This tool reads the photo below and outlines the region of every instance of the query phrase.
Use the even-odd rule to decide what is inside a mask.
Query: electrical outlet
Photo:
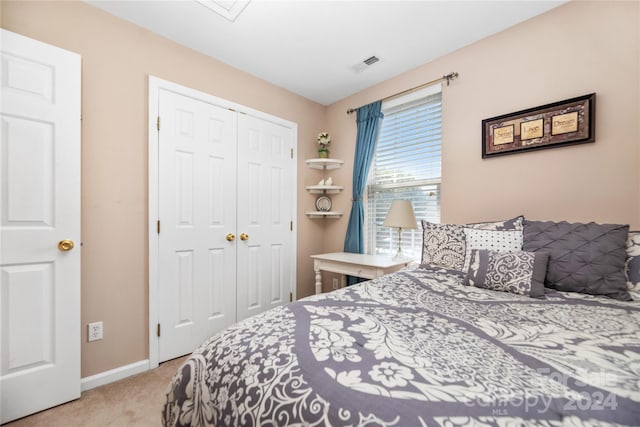
[[[333,282],[332,287],[333,285],[333,290],[337,290],[339,287],[339,282],[337,278],[333,278]]]
[[[99,322],[89,323],[88,326],[88,340],[89,342],[103,339],[103,323],[104,322],[100,321]]]

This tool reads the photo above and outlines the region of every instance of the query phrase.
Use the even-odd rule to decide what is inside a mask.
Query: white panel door
[[[0,422],[6,422],[55,405],[80,397],[80,143],[81,61],[78,55],[1,29],[1,139],[0,162],[1,195],[0,316]],[[76,247],[59,249],[57,244],[65,239],[74,242]]]
[[[158,288],[160,333],[158,359],[162,361],[190,353],[207,338],[236,320],[236,240],[227,235],[234,235],[236,228],[236,113],[193,98],[161,89],[159,97],[160,126],[159,137],[159,207],[160,229],[159,237]]]
[[[238,320],[260,313],[266,310],[289,302],[289,293],[292,288],[291,264],[295,259],[292,249],[292,233],[291,226],[293,194],[296,190],[292,182],[293,161],[292,157],[293,139],[292,129],[247,115],[239,115],[238,123],[238,232],[241,239],[238,243],[238,258],[241,264],[238,268]]]

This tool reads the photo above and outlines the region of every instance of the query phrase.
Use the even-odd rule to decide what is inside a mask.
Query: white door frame
[[[159,196],[158,139],[159,91],[162,89],[186,96],[224,108],[229,109],[275,123],[293,129],[293,147],[292,187],[297,189],[297,127],[296,123],[231,102],[197,90],[193,89],[149,75],[148,156],[148,238],[149,251],[148,253],[149,267],[149,370],[158,366],[158,343],[157,328],[159,316],[158,309],[159,281],[158,276],[159,246],[157,228],[157,223],[159,214],[158,201]],[[291,293],[296,300],[297,231],[295,227],[291,235],[291,246],[294,259],[291,265]],[[293,225],[297,225],[297,190],[292,195],[291,218]]]

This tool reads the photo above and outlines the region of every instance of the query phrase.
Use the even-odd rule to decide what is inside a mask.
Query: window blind
[[[385,116],[382,122],[368,184],[367,195],[367,245],[369,253],[392,255],[396,253],[398,239],[396,228],[381,227],[393,199],[406,199],[412,201],[418,224],[423,219],[432,222],[440,222],[441,139],[441,91],[423,98],[402,104],[383,110]],[[406,256],[419,260],[421,256],[422,232],[418,230],[404,230],[402,238],[403,252]]]

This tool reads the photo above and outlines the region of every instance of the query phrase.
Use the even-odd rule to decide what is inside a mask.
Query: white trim
[[[232,6],[228,7],[222,6],[219,1],[213,0],[195,0],[209,9],[231,22],[234,22],[247,6],[251,0],[234,1],[229,4]]]
[[[126,378],[149,370],[149,359],[144,360],[120,367],[81,379],[81,390],[82,392]]]
[[[158,221],[159,215],[158,199],[159,187],[159,172],[158,161],[159,157],[157,119],[159,115],[159,91],[163,82],[153,76],[149,76],[148,153],[148,237],[149,253],[148,257],[149,279],[148,291],[149,305],[149,327],[148,331],[149,341],[149,367],[154,368],[158,366],[158,338],[155,333],[159,318],[158,309],[158,242],[157,226],[153,226],[154,222]]]
[[[198,100],[223,108],[229,109],[265,120],[275,124],[296,130],[297,137],[297,123],[266,113],[217,97],[201,91],[184,86],[149,75],[149,97],[150,101],[153,99],[155,103],[154,107],[156,112],[158,107],[157,102],[159,89],[164,89],[171,92]],[[155,121],[156,115],[150,120],[150,124],[156,131],[152,133],[158,134]],[[151,112],[152,103],[150,103],[149,107]]]
[[[297,224],[297,178],[298,174],[297,170],[298,158],[297,142],[298,142],[297,124],[293,123],[292,129],[293,135],[292,142],[293,156],[292,163],[293,161],[292,172],[292,182],[294,190],[292,195],[291,208],[291,220],[293,225],[293,229],[291,233],[291,238],[293,261],[291,264],[291,286],[290,291],[292,294],[292,300],[295,301],[297,300],[297,250],[297,232],[298,228]]]
[[[158,141],[157,118],[159,114],[159,93],[161,89],[169,91],[224,108],[230,109],[242,113],[291,129],[293,133],[293,139],[292,143],[293,153],[292,183],[295,190],[292,197],[291,219],[294,225],[294,229],[291,236],[293,257],[291,277],[291,292],[293,296],[293,301],[297,299],[296,285],[297,281],[297,156],[297,150],[298,140],[297,123],[293,122],[193,89],[149,75],[148,138],[148,224],[149,266],[149,370],[158,366],[158,338],[156,332],[159,317],[158,308],[158,245],[157,222],[159,216],[158,197],[159,190],[158,185],[159,176],[158,161]]]

